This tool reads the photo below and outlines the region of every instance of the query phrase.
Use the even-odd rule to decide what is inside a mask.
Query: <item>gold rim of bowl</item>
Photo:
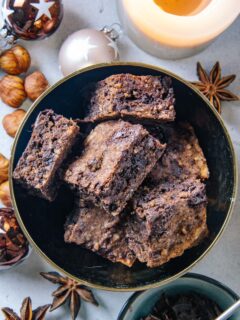
[[[180,277],[185,274],[197,264],[212,248],[216,244],[226,227],[231,217],[237,193],[238,180],[236,155],[234,149],[230,136],[224,124],[223,120],[216,110],[205,96],[188,81],[173,73],[160,67],[149,64],[133,62],[114,62],[110,63],[103,63],[90,66],[77,71],[67,76],[60,80],[44,92],[32,105],[27,112],[24,119],[19,128],[12,146],[9,173],[10,191],[14,209],[15,211],[18,222],[22,230],[29,242],[44,259],[54,268],[68,277],[92,288],[110,291],[122,292],[146,290],[164,285]],[[106,68],[114,66],[123,66],[141,67],[159,71],[179,81],[187,86],[199,96],[206,104],[219,122],[225,134],[229,144],[233,161],[234,181],[231,203],[225,220],[220,230],[211,244],[193,263],[183,270],[175,275],[164,280],[157,281],[151,284],[148,284],[136,287],[110,287],[89,282],[72,275],[60,267],[49,258],[38,246],[33,240],[27,230],[23,222],[17,206],[13,188],[12,171],[13,173],[13,161],[15,154],[17,144],[23,128],[26,122],[33,111],[46,96],[56,88],[66,81],[80,74],[93,70],[101,68]]]

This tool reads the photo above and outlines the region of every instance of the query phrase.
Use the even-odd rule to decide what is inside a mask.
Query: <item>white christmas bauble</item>
[[[119,54],[116,42],[113,40],[106,34],[104,32],[93,29],[82,29],[70,35],[64,42],[61,47],[59,54],[59,60],[60,68],[64,76],[65,76],[84,67],[98,63],[111,62],[119,59]]]

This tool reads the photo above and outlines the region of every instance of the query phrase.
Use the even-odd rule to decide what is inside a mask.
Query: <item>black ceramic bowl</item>
[[[138,63],[118,63],[114,64],[98,65],[83,69],[60,81],[44,93],[33,105],[28,112],[17,134],[12,151],[10,174],[11,191],[13,202],[19,222],[24,232],[37,251],[42,254],[53,267],[73,278],[95,288],[114,290],[141,290],[158,286],[177,278],[185,273],[207,253],[222,233],[229,219],[236,194],[236,165],[233,147],[229,136],[221,118],[204,97],[187,82],[175,75],[169,72],[156,67]],[[173,260],[161,267],[151,269],[140,263],[136,264],[131,268],[118,264],[114,264],[85,249],[75,245],[65,244],[63,238],[64,231],[63,227],[66,217],[73,208],[73,197],[70,191],[62,187],[55,202],[51,203],[28,195],[12,181],[11,174],[19,158],[23,152],[30,138],[33,123],[41,110],[52,108],[56,112],[67,117],[78,118],[83,115],[86,101],[86,89],[95,82],[117,73],[130,73],[138,75],[168,75],[172,77],[176,98],[176,104],[177,118],[189,121],[194,127],[207,160],[211,175],[207,184],[208,206],[208,224],[210,232],[209,238],[200,245],[185,252],[183,256]]]

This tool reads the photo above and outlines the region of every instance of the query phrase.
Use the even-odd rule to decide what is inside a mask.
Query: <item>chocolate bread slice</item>
[[[132,266],[136,259],[135,254],[129,249],[125,233],[125,228],[121,221],[119,216],[114,217],[103,210],[94,206],[92,203],[79,204],[81,204],[75,208],[73,215],[69,217],[65,225],[65,234],[64,238],[66,243],[74,243],[82,246],[92,251],[113,262],[119,262],[129,267]]]
[[[64,179],[71,187],[78,190],[82,198],[90,201],[113,215],[118,215],[124,208],[129,200],[164,152],[165,146],[152,136],[140,125],[134,125],[121,120],[117,121],[110,121],[102,123],[96,126],[85,140],[82,155],[69,166],[65,174]]]
[[[183,181],[189,178],[194,178],[204,180],[209,179],[209,172],[206,159],[200,146],[193,127],[186,122],[176,124],[163,126],[163,130],[154,131],[154,135],[156,138],[159,134],[159,139],[162,140],[162,131],[163,131],[167,145],[164,155],[157,163],[149,176],[156,182],[167,180],[172,180],[179,179]]]
[[[133,203],[135,214],[128,218],[128,222],[127,235],[130,247],[141,262],[146,262],[149,267],[157,267],[167,262],[171,259],[182,255],[184,251],[196,245],[207,235],[206,210],[206,197],[205,186],[200,180],[190,179],[183,182],[179,181],[162,183],[161,185],[141,188],[136,195]]]
[[[34,125],[32,134],[30,140],[15,169],[13,175],[14,180],[25,188],[29,190],[31,194],[41,197],[52,202],[55,198],[57,193],[57,188],[59,184],[58,179],[58,170],[67,156],[77,138],[79,131],[79,127],[75,122],[55,113],[51,110],[46,110],[40,113]]]
[[[110,119],[122,117],[141,120],[148,120],[162,122],[167,122],[174,121],[175,117],[175,112],[174,105],[175,101],[174,96],[173,89],[171,85],[171,79],[168,77],[140,76],[129,74],[115,74],[97,83],[95,91],[92,96],[87,116],[85,118],[86,121],[100,121],[104,119]]]

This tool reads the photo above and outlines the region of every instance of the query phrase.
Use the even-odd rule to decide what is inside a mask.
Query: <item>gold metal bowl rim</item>
[[[19,128],[15,137],[11,151],[11,154],[9,170],[9,175],[10,191],[14,209],[19,224],[22,230],[29,242],[44,259],[54,268],[63,274],[72,279],[92,288],[109,291],[122,292],[142,291],[143,290],[155,288],[169,283],[185,274],[197,264],[202,258],[208,254],[213,247],[218,241],[222,235],[228,224],[232,215],[233,210],[237,194],[238,184],[238,179],[237,160],[232,141],[222,118],[206,97],[188,81],[166,69],[149,64],[138,62],[114,62],[110,63],[103,63],[97,64],[83,68],[61,79],[49,88],[33,103],[27,112],[24,119]],[[33,111],[44,98],[52,91],[63,83],[76,76],[77,75],[96,69],[122,65],[125,66],[141,67],[159,71],[179,81],[187,86],[192,90],[205,102],[220,124],[225,134],[230,148],[233,162],[234,182],[231,203],[226,218],[220,230],[211,244],[194,262],[182,271],[167,279],[154,282],[155,283],[134,287],[110,287],[89,282],[72,275],[60,267],[45,254],[38,246],[31,237],[26,228],[21,218],[21,216],[18,210],[13,188],[13,180],[12,176],[13,168],[13,161],[15,154],[17,144],[23,128],[26,122]]]

